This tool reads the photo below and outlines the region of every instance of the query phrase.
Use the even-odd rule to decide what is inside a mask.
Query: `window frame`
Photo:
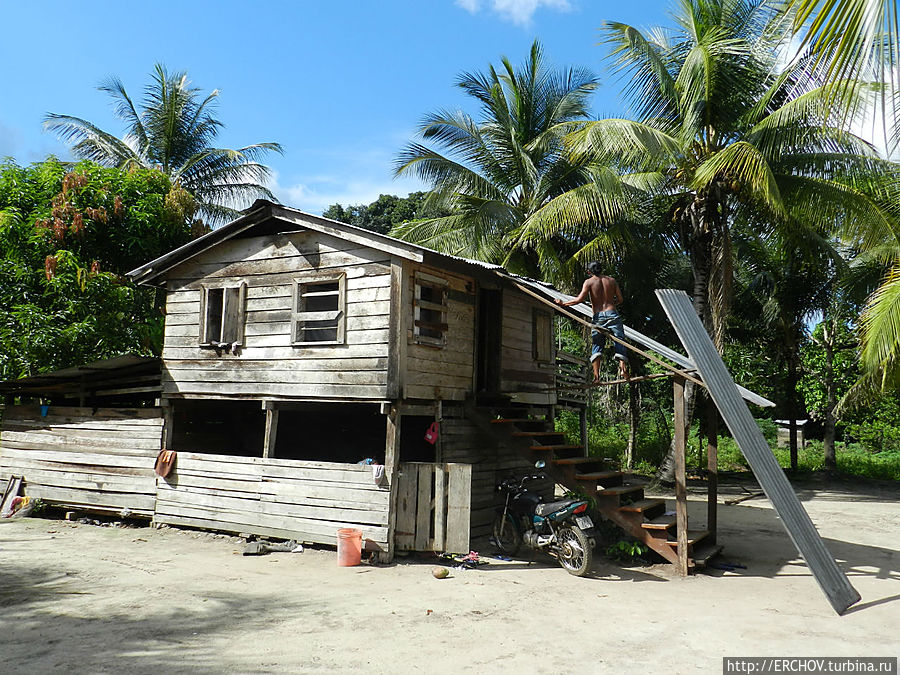
[[[207,348],[218,349],[224,346],[243,346],[245,335],[247,283],[243,280],[239,282],[228,281],[201,284],[201,294],[198,343],[200,348]],[[208,312],[210,291],[218,291],[222,291],[222,307],[220,321],[219,340],[212,340],[208,334],[209,326],[209,317]],[[226,337],[229,319],[234,322],[233,331],[233,340],[221,339]],[[237,307],[232,307],[232,303],[236,303]]]
[[[413,343],[442,349],[447,343],[447,334],[449,330],[448,320],[450,281],[447,279],[416,271],[413,277],[413,295],[412,299],[413,307]],[[421,299],[423,286],[441,290],[441,303],[435,303]],[[440,319],[438,324],[422,321],[421,314],[422,310],[440,312]],[[421,331],[423,324],[430,326],[437,326],[436,330],[440,330],[440,337],[423,335]]]
[[[311,275],[294,278],[292,284],[291,339],[291,345],[295,347],[310,347],[344,345],[346,341],[347,287],[345,271],[331,273]],[[335,282],[339,283],[337,291],[326,293],[338,295],[338,309],[326,312],[309,312],[300,310],[301,300],[301,288],[307,286]],[[335,340],[319,341],[298,340],[298,323],[310,314],[317,315],[326,314],[334,313],[337,320],[337,331]],[[306,318],[306,320],[333,320],[331,319],[314,319]]]
[[[552,364],[554,361],[554,329],[553,314],[538,308],[533,308],[532,313],[532,354],[534,361],[540,364]],[[540,341],[539,321],[546,321],[546,328],[547,332],[546,339]],[[546,349],[546,356],[544,353]]]

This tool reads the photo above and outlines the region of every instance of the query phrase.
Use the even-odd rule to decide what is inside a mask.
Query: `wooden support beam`
[[[389,483],[390,495],[389,500],[388,529],[386,551],[383,555],[383,562],[391,562],[395,552],[395,533],[397,518],[399,460],[401,435],[401,424],[402,416],[397,405],[392,405],[390,410],[386,416],[385,469],[385,474]]]
[[[679,377],[674,379],[674,399],[675,487],[678,566],[678,573],[683,576],[688,575],[688,522],[686,488],[686,445],[684,379]]]
[[[266,415],[266,419],[264,441],[262,457],[265,458],[274,457],[277,437],[277,432],[279,413],[279,409],[272,407],[267,407],[265,411]]]
[[[708,407],[708,420],[707,465],[708,487],[707,531],[709,531],[708,540],[712,543],[716,543],[717,523],[717,498],[718,476],[718,464],[717,460],[718,450],[717,444],[719,415],[716,408],[710,399]]]
[[[580,437],[585,456],[589,456],[588,437],[587,411],[587,407],[583,407],[579,409]]]
[[[169,399],[163,399],[162,403],[163,423],[162,450],[170,450],[174,449],[174,418],[173,401]]]

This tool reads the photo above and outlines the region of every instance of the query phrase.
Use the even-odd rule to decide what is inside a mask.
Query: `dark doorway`
[[[498,289],[492,289],[480,288],[478,296],[478,326],[476,364],[477,393],[491,393],[499,391],[500,387],[501,346],[502,342],[502,291]]]
[[[431,424],[435,421],[433,416],[403,415],[401,419],[400,452],[400,462],[424,462],[433,463],[437,461],[435,445],[425,440],[425,434]]]

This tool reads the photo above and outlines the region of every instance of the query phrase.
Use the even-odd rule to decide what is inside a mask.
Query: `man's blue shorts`
[[[623,322],[616,310],[608,310],[594,314],[592,321],[594,325],[604,329],[619,339],[624,340],[625,338]],[[599,330],[593,329],[591,333],[592,343],[591,355],[590,359],[592,362],[596,359],[600,357],[606,340],[606,335]],[[628,363],[627,349],[624,345],[614,342],[615,358]]]

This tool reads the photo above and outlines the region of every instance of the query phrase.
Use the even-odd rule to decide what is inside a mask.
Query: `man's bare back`
[[[621,377],[626,380],[630,378],[627,352],[621,341],[625,339],[624,328],[617,312],[617,307],[624,301],[620,287],[613,277],[601,274],[599,263],[593,262],[588,267],[591,276],[586,279],[578,296],[565,302],[557,298],[556,303],[562,306],[572,306],[590,299],[594,316],[593,323],[603,329],[603,334],[595,328],[592,332],[592,345],[591,362],[595,382],[600,382],[599,361],[598,357],[602,349],[601,341],[606,342],[602,335],[611,334],[619,340],[614,344]],[[602,320],[601,313],[608,313]]]
[[[570,306],[583,302],[589,297],[594,314],[605,311],[615,310],[623,301],[622,294],[617,282],[613,277],[604,275],[591,275],[584,283],[581,291],[578,296],[567,302],[557,301],[561,305]]]
[[[621,291],[615,279],[609,276],[604,275],[602,276],[591,276],[584,283],[581,295],[587,294],[590,299],[594,314],[604,311],[615,310],[619,304],[623,302]]]

